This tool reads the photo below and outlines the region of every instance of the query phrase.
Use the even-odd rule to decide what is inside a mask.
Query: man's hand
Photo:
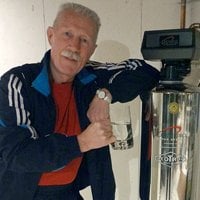
[[[110,120],[109,109],[109,102],[103,99],[101,99],[95,95],[95,96],[90,104],[87,114],[88,117],[91,123],[81,134],[77,136],[80,148],[82,152],[85,152],[94,149],[100,148],[108,145],[116,140],[115,136],[113,136],[112,127]],[[113,98],[112,97],[110,93],[107,89],[101,89],[106,92],[106,96],[107,94],[111,100]]]
[[[113,137],[112,127],[109,119],[105,120],[103,120],[96,122],[91,123],[81,134],[77,136],[77,137],[81,152],[85,152],[90,150],[100,148],[108,145],[111,143],[115,142],[116,139],[114,135]]]

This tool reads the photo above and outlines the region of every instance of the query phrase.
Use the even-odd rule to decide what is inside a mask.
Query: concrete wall
[[[144,30],[178,28],[180,27],[180,0],[90,0],[73,0],[73,2],[81,3],[97,11],[101,18],[102,24],[98,41],[98,47],[92,58],[99,61],[107,61],[116,62],[130,57],[137,58],[142,58],[140,50]],[[56,13],[58,6],[65,1],[61,0],[0,0],[0,75],[11,67],[25,63],[36,62],[40,61],[44,53],[49,47],[46,37],[46,28],[51,25]],[[139,199],[139,185],[140,131],[140,101],[137,97],[137,99],[129,103],[132,108],[132,112],[135,147],[126,151],[115,151],[111,150],[114,171],[116,176],[117,188],[116,200],[135,200]],[[195,22],[200,22],[200,1],[194,0],[187,3],[187,12],[186,27]],[[87,200],[91,200],[90,190],[88,189],[82,192]],[[151,63],[158,67],[160,63]],[[115,103],[114,107],[121,106]],[[199,79],[199,75],[196,75],[196,79]]]

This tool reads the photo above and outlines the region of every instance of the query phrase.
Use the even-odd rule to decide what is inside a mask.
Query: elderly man
[[[127,102],[144,92],[152,89],[157,81],[159,75],[158,71],[143,61],[130,59],[117,64],[105,64],[88,61],[96,48],[96,42],[100,24],[98,14],[86,7],[73,3],[68,3],[61,6],[52,27],[48,27],[47,34],[51,49],[47,52],[40,63],[27,64],[13,68],[2,76],[0,82],[0,200],[83,200],[78,191],[90,185],[94,200],[114,200],[115,192],[115,185],[108,145],[115,141],[109,117],[109,102]]]

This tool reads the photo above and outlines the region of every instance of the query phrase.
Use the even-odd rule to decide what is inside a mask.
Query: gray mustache
[[[78,53],[68,50],[66,50],[61,53],[61,54],[66,57],[70,59],[72,59],[76,61],[79,61],[80,59],[80,55]]]

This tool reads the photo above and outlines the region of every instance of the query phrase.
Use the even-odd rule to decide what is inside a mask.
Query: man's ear
[[[97,49],[97,44],[95,44],[91,51],[90,56],[92,56],[95,51],[96,47]]]
[[[53,27],[48,27],[47,31],[47,35],[48,41],[50,45],[51,46],[52,46],[53,40],[53,33],[54,35],[53,31],[54,33]]]

